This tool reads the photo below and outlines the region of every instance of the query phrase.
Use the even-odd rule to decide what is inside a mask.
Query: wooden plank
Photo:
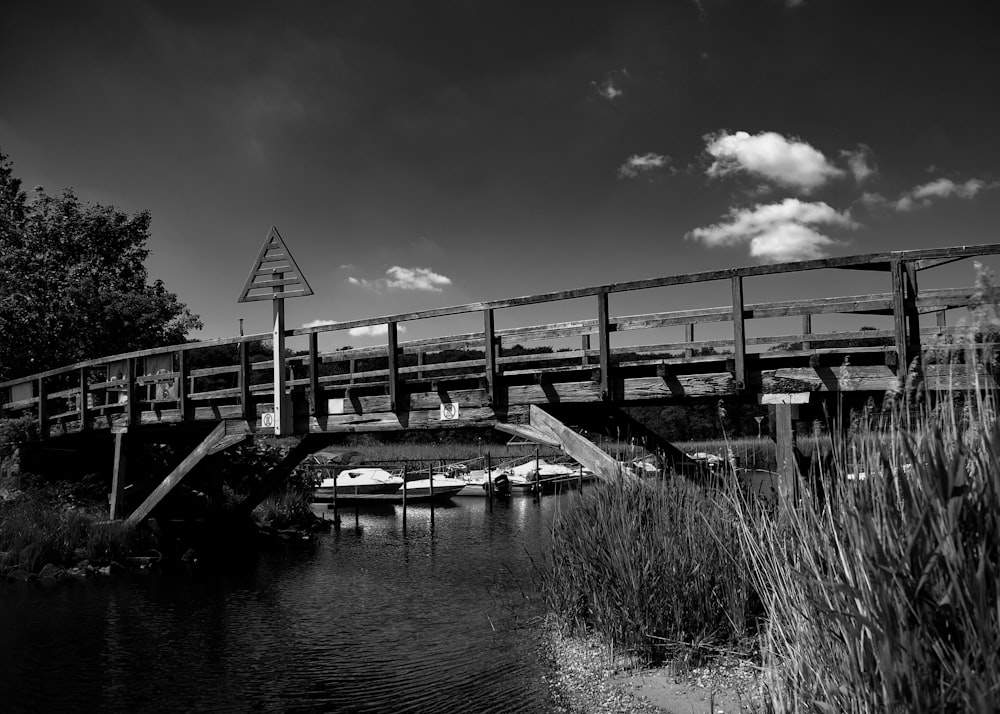
[[[738,389],[744,389],[747,383],[746,374],[746,344],[744,318],[744,308],[742,276],[733,276],[732,281],[732,299],[734,343],[734,352],[735,370],[734,375]]]
[[[484,363],[487,399],[490,406],[496,402],[497,369],[497,347],[495,331],[494,314],[493,309],[483,310],[484,326]]]
[[[226,427],[225,422],[220,422],[203,440],[154,490],[126,520],[129,525],[135,525],[145,519],[149,514],[201,461],[210,451],[226,435]]]
[[[581,359],[581,364],[585,366],[589,364],[589,353],[591,349],[591,335],[589,333],[581,335],[581,350],[582,354]]]
[[[917,268],[910,262],[902,261],[904,284],[903,309],[906,317],[907,335],[907,351],[910,356],[920,356],[920,335],[919,312],[917,308]]]
[[[806,314],[802,316],[802,331],[804,336],[809,336],[812,332],[812,314]],[[809,350],[811,344],[809,340],[803,338],[802,343],[802,350]]]
[[[598,317],[597,321],[600,379],[600,394],[603,401],[611,398],[610,375],[611,353],[609,331],[609,302],[607,291],[598,293]]]
[[[390,410],[394,412],[399,412],[399,404],[398,400],[399,392],[398,338],[397,325],[396,321],[387,323],[387,341],[388,371],[390,406]]]
[[[686,343],[693,343],[695,339],[695,324],[690,322],[684,324],[685,331],[685,335],[684,339]],[[683,354],[685,358],[691,358],[693,355],[693,349],[689,347],[685,349]]]
[[[636,479],[623,470],[620,463],[605,452],[592,442],[574,431],[554,417],[535,405],[529,407],[529,425],[560,444],[563,451],[579,463],[591,470],[598,479],[613,483],[619,483],[624,480]]]

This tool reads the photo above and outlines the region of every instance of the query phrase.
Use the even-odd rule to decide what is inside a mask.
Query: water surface
[[[0,586],[0,711],[397,712],[545,712],[552,707],[544,680],[546,665],[537,648],[539,604],[530,561],[543,549],[551,516],[574,496],[568,495],[532,499],[518,496],[489,509],[485,498],[456,498],[453,506],[435,509],[432,529],[429,506],[409,507],[404,533],[401,505],[361,511],[356,531],[353,510],[342,510],[343,529],[308,542],[290,542],[218,564],[49,585],[23,584]]]

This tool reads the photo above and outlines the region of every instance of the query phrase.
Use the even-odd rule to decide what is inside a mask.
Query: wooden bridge
[[[790,462],[792,418],[796,407],[814,395],[838,392],[882,392],[895,388],[930,338],[954,334],[945,315],[977,304],[983,298],[972,286],[918,290],[918,277],[925,271],[960,260],[1000,253],[1000,244],[879,253],[677,275],[287,330],[277,306],[285,296],[278,286],[296,282],[281,266],[248,282],[248,287],[273,289],[275,332],[183,344],[98,358],[0,383],[0,418],[28,417],[36,422],[39,440],[110,431],[116,435],[116,461],[125,459],[122,444],[126,434],[200,425],[211,433],[129,518],[141,519],[199,459],[251,434],[325,434],[491,426],[560,446],[598,470],[614,468],[562,422],[573,422],[574,408],[616,409],[629,406],[679,403],[698,398],[750,398],[770,405],[776,421],[779,463]],[[844,271],[880,271],[886,275],[885,293],[749,303],[743,299],[746,280],[829,269]],[[629,315],[610,314],[609,295],[706,282],[720,284],[728,300],[720,306]],[[497,314],[531,306],[582,299],[593,301],[590,318],[498,329]],[[403,323],[472,313],[483,327],[475,332],[399,341]],[[818,333],[812,330],[812,317],[825,314],[892,315],[892,328]],[[371,327],[385,328],[385,343],[377,347],[320,352],[319,337],[324,333]],[[756,319],[800,316],[800,333],[748,337],[747,325]],[[930,389],[963,388],[948,365],[924,364],[920,367],[924,385]],[[579,340],[575,349],[534,353],[510,348],[567,339]],[[682,341],[643,340],[641,331],[683,325]],[[293,354],[284,349],[286,337],[306,339],[308,348]],[[723,323],[724,335],[697,339],[708,323]],[[629,345],[612,347],[612,334],[632,333]],[[935,312],[935,324],[922,326],[920,316]]]

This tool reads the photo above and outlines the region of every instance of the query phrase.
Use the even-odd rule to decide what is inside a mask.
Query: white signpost
[[[274,428],[274,435],[285,435],[293,432],[291,403],[286,384],[284,298],[311,296],[313,292],[276,228],[272,226],[255,261],[238,303],[268,300],[272,302],[273,392],[273,413],[262,414],[261,425],[264,429]]]

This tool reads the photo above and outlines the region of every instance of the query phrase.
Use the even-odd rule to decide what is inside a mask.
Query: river
[[[547,529],[558,509],[568,507],[574,494],[534,499],[522,497],[496,501],[491,510],[485,498],[455,498],[452,505],[435,508],[432,528],[430,506],[409,506],[404,530],[401,505],[361,511],[357,530],[353,510],[342,510],[343,528],[307,541],[284,542],[223,562],[62,582],[0,585],[0,712],[545,712],[553,709],[546,681],[547,665],[538,647],[540,604],[531,565],[547,542]]]

